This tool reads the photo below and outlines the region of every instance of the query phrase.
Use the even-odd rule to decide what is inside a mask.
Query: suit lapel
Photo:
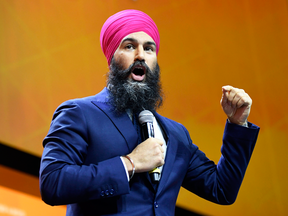
[[[109,93],[107,89],[105,87],[96,97],[92,102],[95,105],[110,119],[120,133],[121,133],[125,140],[130,153],[137,145],[138,136],[136,131],[131,120],[126,112],[120,113],[119,114],[113,111],[112,107],[109,105],[108,100]]]
[[[167,150],[166,154],[165,163],[161,174],[161,178],[158,187],[157,194],[160,194],[169,178],[170,174],[173,169],[173,165],[174,163],[177,150],[177,139],[176,141],[177,134],[173,134],[176,133],[173,129],[173,126],[163,117],[156,113],[154,113],[155,116],[159,124],[160,124],[166,135]]]

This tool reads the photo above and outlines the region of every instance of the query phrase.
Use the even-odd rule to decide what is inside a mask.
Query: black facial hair
[[[130,109],[134,114],[143,110],[147,110],[154,111],[162,105],[163,99],[163,94],[161,85],[160,80],[160,69],[158,63],[155,63],[155,67],[151,71],[144,61],[137,61],[132,64],[128,69],[124,70],[120,63],[117,63],[112,57],[110,68],[110,72],[108,73],[107,86],[110,91],[111,95],[109,102],[114,107],[116,111],[121,112]],[[137,65],[141,65],[146,68],[145,79],[141,82],[135,81],[127,77],[131,74],[131,69]]]

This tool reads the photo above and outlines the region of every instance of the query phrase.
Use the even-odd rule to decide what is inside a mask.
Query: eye
[[[125,46],[126,47],[124,48],[129,50],[134,49],[134,46],[132,44],[128,44]]]
[[[148,47],[145,47],[145,51],[153,52],[154,51],[154,47],[150,46],[146,46]]]

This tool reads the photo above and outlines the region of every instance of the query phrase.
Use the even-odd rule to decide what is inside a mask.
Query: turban
[[[109,65],[114,54],[117,49],[123,38],[132,33],[139,32],[141,31],[146,33],[153,39],[156,44],[156,54],[158,54],[160,41],[160,38],[157,26],[154,22],[148,15],[143,12],[136,10],[124,10],[115,14],[108,18],[102,27],[100,35],[100,41],[102,50],[107,60]]]

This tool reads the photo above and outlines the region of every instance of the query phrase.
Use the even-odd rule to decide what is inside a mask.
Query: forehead
[[[153,40],[151,36],[150,37],[147,33],[140,31],[142,32],[138,32],[132,33],[126,36],[122,39],[121,43],[128,40],[128,39],[132,39],[138,42],[144,43],[148,42],[152,42],[156,44],[154,40]]]

